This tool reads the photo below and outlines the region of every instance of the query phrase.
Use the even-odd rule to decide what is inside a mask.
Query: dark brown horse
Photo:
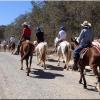
[[[26,67],[27,71],[27,76],[29,76],[30,71],[31,67],[33,54],[34,48],[33,42],[32,44],[31,42],[26,40],[27,41],[23,41],[20,48],[21,58],[21,70],[23,70],[23,60],[26,60],[26,64],[27,68]],[[29,63],[30,61],[30,65],[28,64],[28,60],[30,60]]]
[[[13,43],[9,43],[8,48],[8,50],[12,52],[12,55],[15,49],[16,45],[13,41]]]
[[[3,47],[5,53],[7,49],[7,45],[5,43],[3,46]]]
[[[84,54],[83,55],[81,51],[81,53],[80,56],[81,54],[84,56],[82,57],[80,57],[78,63],[80,70],[80,78],[79,82],[81,85],[82,82],[82,80],[83,78],[83,82],[84,88],[87,88],[87,85],[84,73],[85,66],[90,66],[93,70],[94,74],[98,77],[99,87],[100,85],[100,73],[98,71],[98,66],[100,71],[100,48],[96,46],[92,45],[91,46],[87,48]],[[72,39],[72,41],[74,44],[73,45],[73,49],[74,47],[74,46],[78,46],[78,44],[76,40],[77,39]],[[100,90],[100,87],[99,88]]]

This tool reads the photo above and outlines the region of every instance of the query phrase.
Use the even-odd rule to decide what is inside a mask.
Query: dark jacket
[[[39,43],[42,42],[44,42],[44,33],[40,31],[37,31],[36,35],[38,44]]]

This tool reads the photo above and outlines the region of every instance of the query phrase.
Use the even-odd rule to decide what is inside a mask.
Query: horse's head
[[[35,41],[33,42],[34,46],[37,46],[38,42],[37,44],[37,41]]]
[[[71,38],[71,48],[73,51],[76,47],[76,46],[80,45],[79,44],[76,37],[75,38]]]

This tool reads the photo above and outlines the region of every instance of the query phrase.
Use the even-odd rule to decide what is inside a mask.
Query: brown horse
[[[12,52],[12,55],[15,49],[16,45],[13,41],[13,43],[9,43],[8,48],[8,50]]]
[[[80,55],[83,55],[83,57],[80,57],[78,63],[80,70],[80,78],[79,82],[81,85],[82,81],[83,78],[83,80],[84,84],[83,82],[84,88],[87,88],[87,85],[84,73],[85,66],[90,66],[93,70],[94,74],[98,77],[99,87],[100,85],[100,73],[98,71],[98,66],[100,71],[100,48],[96,46],[92,45],[93,46],[89,47],[86,49],[84,54],[82,54],[82,51],[84,50],[82,50]],[[76,46],[78,46],[78,44],[76,40],[77,39],[71,39],[74,44],[73,43],[73,47]],[[100,91],[100,86],[99,89]]]
[[[5,53],[7,49],[7,45],[5,43],[3,46],[3,47]]]
[[[34,48],[33,42],[32,44],[30,41],[26,40],[27,41],[23,41],[20,48],[21,58],[21,70],[23,70],[23,60],[26,60],[26,64],[27,68],[26,67],[27,71],[27,76],[29,76],[30,71],[31,67],[33,54]],[[30,65],[28,64],[28,60],[30,59],[29,63],[30,61]]]

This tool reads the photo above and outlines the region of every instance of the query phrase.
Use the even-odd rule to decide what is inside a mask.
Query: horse
[[[5,53],[7,49],[7,45],[5,44],[4,43],[3,48],[3,49]]]
[[[41,63],[42,68],[43,66],[45,70],[46,68],[45,63],[46,59],[47,47],[47,42],[41,42],[38,44],[37,45],[35,49],[38,63],[37,65],[40,65]]]
[[[64,68],[65,69],[69,70],[69,66],[68,65],[71,59],[71,47],[69,42],[64,40],[65,41],[60,42],[58,46],[57,45],[57,50],[58,62],[58,66],[60,66],[60,59],[62,55],[63,61],[65,63]],[[56,37],[55,41],[56,39],[55,43],[56,45],[57,41],[56,43],[57,39]]]
[[[9,43],[8,46],[8,50],[12,52],[13,55],[16,45],[15,42],[11,42],[13,43]]]
[[[5,53],[7,49],[7,41],[5,39],[4,42],[3,40],[1,44],[3,45],[1,45]]]
[[[98,79],[98,85],[99,83],[98,87],[99,85],[98,90],[100,94],[100,72],[99,74],[100,68],[100,47],[97,47],[97,45],[95,45],[92,43],[90,47],[83,49],[80,54],[80,59],[79,57],[78,63],[80,70],[80,78],[79,82],[81,85],[82,81],[83,78],[83,84],[84,88],[87,88],[87,83],[85,78],[84,71],[86,66],[90,66],[93,70],[94,74],[96,75]],[[74,45],[72,46],[78,46],[78,44],[76,40],[77,39],[73,39],[72,37],[71,41],[72,39],[72,43],[76,44]],[[99,70],[98,72],[98,68],[99,66]],[[75,67],[77,67],[76,65]]]
[[[26,64],[27,68],[26,67],[27,71],[27,75],[28,77],[31,70],[31,67],[33,55],[34,48],[34,44],[28,40],[24,41],[21,43],[20,49],[21,59],[21,70],[23,70],[23,60],[26,60]],[[29,59],[30,64],[29,66],[28,61]]]

